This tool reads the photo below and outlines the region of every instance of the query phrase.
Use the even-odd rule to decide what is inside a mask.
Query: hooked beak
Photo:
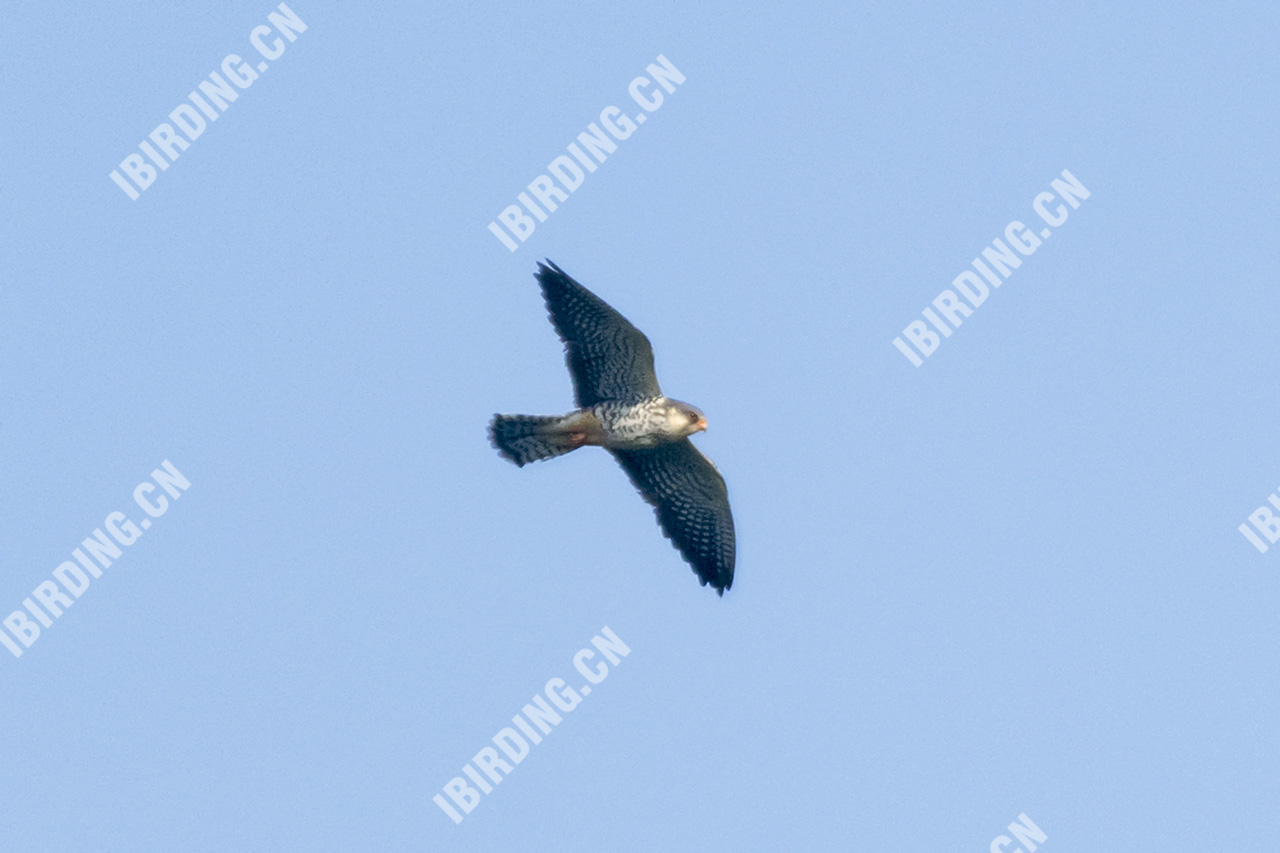
[[[707,422],[705,416],[697,420],[694,426],[696,431],[706,431],[707,427]]]

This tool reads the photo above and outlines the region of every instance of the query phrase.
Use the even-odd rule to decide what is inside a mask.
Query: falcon
[[[644,499],[653,506],[661,529],[691,566],[704,587],[709,584],[721,595],[732,585],[735,555],[734,527],[725,483],[717,468],[691,442],[688,437],[707,428],[706,418],[698,408],[662,394],[655,374],[653,350],[648,338],[614,309],[548,260],[536,272],[552,323],[563,342],[578,409],[563,416],[495,415],[489,427],[490,440],[501,455],[519,466],[558,456],[589,445],[602,447],[614,456]]]

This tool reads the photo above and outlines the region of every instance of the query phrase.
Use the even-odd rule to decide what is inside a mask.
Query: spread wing
[[[665,534],[691,565],[704,586],[709,583],[721,594],[732,585],[735,557],[734,527],[725,482],[713,464],[686,438],[679,441],[644,450],[610,450],[645,499],[654,506],[659,523]]]
[[[551,319],[566,348],[566,360],[573,380],[578,406],[585,407],[611,400],[632,402],[661,395],[654,368],[653,351],[648,339],[619,313],[548,260],[535,275],[542,289]]]

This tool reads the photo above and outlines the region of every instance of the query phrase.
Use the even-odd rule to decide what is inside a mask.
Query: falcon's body
[[[613,309],[550,262],[537,273],[553,323],[566,345],[566,355],[580,409],[563,416],[495,415],[490,428],[491,440],[502,455],[519,465],[560,455],[590,444],[610,450],[646,500],[654,505],[660,525],[705,584],[709,583],[721,593],[732,585],[734,562],[734,530],[724,482],[714,465],[695,448],[687,437],[706,428],[706,419],[697,408],[661,394],[654,371],[652,349],[646,337]]]
[[[563,417],[555,427],[578,445],[594,445],[617,450],[631,450],[648,448],[683,438],[697,429],[705,429],[705,419],[693,407],[664,397],[656,397],[631,403],[619,402],[607,402],[580,409]],[[517,464],[524,463],[517,457]]]

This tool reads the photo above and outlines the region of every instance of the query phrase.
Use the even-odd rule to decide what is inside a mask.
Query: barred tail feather
[[[559,416],[495,415],[489,429],[491,442],[501,455],[519,466],[564,454],[581,446],[581,442],[574,443],[569,433],[561,428],[565,419]]]

